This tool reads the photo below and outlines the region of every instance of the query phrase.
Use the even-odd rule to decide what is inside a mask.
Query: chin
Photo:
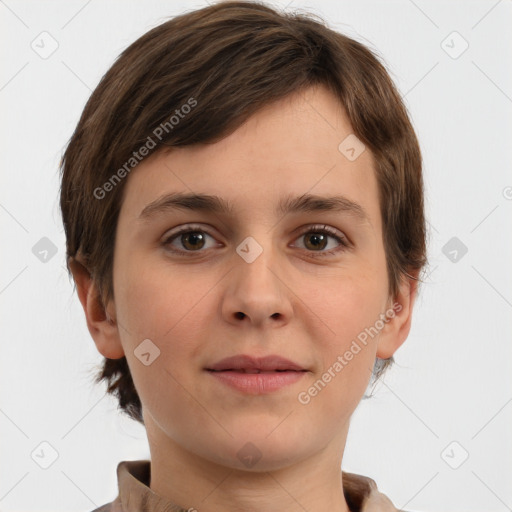
[[[209,452],[205,457],[220,465],[233,469],[254,472],[274,471],[285,468],[307,457],[308,453],[303,453],[304,439],[301,435],[296,438],[283,429],[281,437],[274,432],[269,435],[264,431],[253,428],[224,442],[213,440],[211,445],[216,447],[215,453]],[[315,451],[311,446],[311,454]],[[273,431],[269,428],[268,432]]]

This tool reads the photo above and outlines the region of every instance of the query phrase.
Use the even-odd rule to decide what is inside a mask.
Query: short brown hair
[[[401,280],[415,270],[419,272],[427,262],[421,154],[416,136],[401,98],[387,72],[373,52],[358,42],[327,27],[324,21],[312,14],[282,13],[261,2],[230,1],[219,3],[175,17],[145,33],[122,53],[101,80],[88,101],[61,161],[62,178],[60,203],[65,227],[68,271],[71,261],[80,258],[96,283],[102,303],[107,304],[113,297],[113,258],[116,228],[126,179],[112,180],[117,170],[119,179],[121,169],[151,137],[156,148],[215,142],[230,134],[259,109],[296,91],[318,84],[326,85],[344,107],[355,134],[370,150],[375,160],[390,296],[395,298]],[[113,360],[106,358],[96,380],[108,382],[107,391],[117,397],[121,409],[133,418],[143,423],[141,404],[125,357]],[[188,102],[195,97],[196,105],[171,128],[169,117]],[[392,357],[385,360],[377,359],[374,370],[375,380],[393,361]],[[168,126],[161,138],[155,137],[155,127]]]

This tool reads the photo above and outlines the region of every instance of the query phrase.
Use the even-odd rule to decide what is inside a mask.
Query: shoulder
[[[150,460],[136,460],[134,461],[121,461],[117,467],[118,495],[113,501],[91,511],[92,512],[126,512],[127,508],[134,510],[138,510],[134,505],[134,501],[139,502],[149,490],[150,464]]]
[[[380,492],[375,481],[369,477],[353,473],[342,471],[343,488],[348,506],[351,511],[360,512],[407,512],[395,507],[389,497]]]
[[[112,503],[109,503],[95,509],[92,511],[90,512],[111,512],[112,510]]]

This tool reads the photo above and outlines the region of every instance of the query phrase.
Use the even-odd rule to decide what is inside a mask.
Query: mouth
[[[270,355],[263,357],[258,357],[242,354],[225,358],[205,369],[219,385],[228,387],[246,395],[262,395],[270,393],[276,393],[299,382],[310,370],[295,362],[277,355]]]
[[[228,372],[254,374],[267,373],[305,372],[309,370],[295,362],[277,355],[270,355],[262,357],[257,357],[241,354],[225,358],[204,369],[213,372]]]
[[[214,373],[227,372],[240,373],[257,374],[264,373],[262,374],[282,373],[291,372],[295,373],[302,372],[306,372],[309,370],[297,370],[285,369],[265,370],[250,368],[231,369],[219,370],[207,369],[206,370]]]
[[[304,378],[308,370],[302,369],[297,370],[293,369],[275,369],[245,368],[227,368],[225,369],[206,369],[208,375],[226,389],[226,386],[237,392],[246,395],[264,395],[273,393],[277,393],[284,389],[297,383]]]

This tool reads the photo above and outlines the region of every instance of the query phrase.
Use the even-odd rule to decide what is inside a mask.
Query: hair
[[[106,305],[113,297],[113,262],[116,228],[126,182],[127,162],[133,167],[138,149],[152,141],[152,151],[198,143],[214,143],[231,134],[259,109],[293,93],[315,85],[324,85],[336,96],[345,110],[355,134],[369,149],[374,157],[386,258],[390,297],[396,297],[403,277],[420,280],[417,276],[427,262],[421,154],[417,139],[401,97],[384,67],[374,53],[362,44],[329,28],[322,19],[311,13],[283,13],[261,2],[225,1],[177,16],[148,31],[123,51],[101,80],[89,99],[60,162],[61,179],[60,204],[66,236],[66,264],[70,273],[70,262],[80,262],[88,270],[96,286],[101,304]],[[142,408],[126,359],[105,359],[95,382],[107,381],[107,392],[117,397],[121,410],[143,424]],[[376,359],[373,375],[375,381],[394,360]],[[183,108],[194,103],[194,108]]]

